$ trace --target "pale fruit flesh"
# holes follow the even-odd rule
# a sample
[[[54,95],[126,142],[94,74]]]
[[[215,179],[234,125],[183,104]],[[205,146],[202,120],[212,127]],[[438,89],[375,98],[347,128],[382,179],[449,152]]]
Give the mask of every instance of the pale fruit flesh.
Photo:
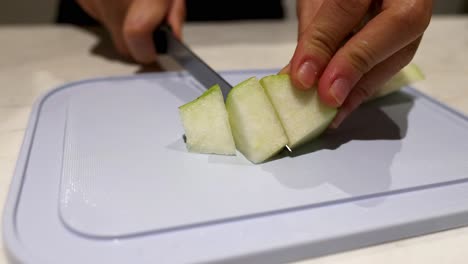
[[[229,94],[226,101],[226,105],[233,135],[237,149],[248,159],[254,163],[258,163],[263,162],[273,156],[284,148],[288,141],[280,122],[272,105],[258,80],[254,76],[239,84],[232,89]]]
[[[288,146],[292,149],[296,148],[303,144],[312,140],[320,135],[329,125],[333,121],[338,109],[327,106],[321,102],[315,88],[307,90],[301,90],[293,87],[289,75],[285,74],[266,76],[260,81],[273,105],[275,109],[288,138]],[[418,67],[414,64],[409,64],[394,76],[373,96],[366,101],[379,98],[399,90],[405,86],[425,78]]]
[[[211,154],[233,155],[237,154],[226,109],[220,87],[216,85],[205,92],[203,95],[191,102],[179,107],[179,112],[185,132],[186,142],[187,149],[192,152]]]
[[[337,113],[337,109],[327,106],[321,102],[315,88],[305,91],[294,88],[288,76],[280,74],[264,77],[260,82],[254,77],[248,79],[234,87],[228,96],[225,107],[219,86],[214,86],[197,99],[179,108],[187,139],[187,147],[189,151],[204,153],[234,155],[237,148],[248,159],[254,163],[260,163],[270,158],[283,149],[286,144],[293,149],[319,136],[329,125]],[[415,64],[410,64],[404,68],[391,79],[373,96],[366,101],[369,101],[384,96],[414,82],[424,79],[423,74]]]
[[[329,125],[337,113],[337,109],[323,104],[320,100],[316,89],[302,90],[295,88],[292,84],[289,75],[285,74],[266,76],[260,81],[273,105],[275,109],[288,138],[288,146],[292,149],[296,148],[320,135]]]

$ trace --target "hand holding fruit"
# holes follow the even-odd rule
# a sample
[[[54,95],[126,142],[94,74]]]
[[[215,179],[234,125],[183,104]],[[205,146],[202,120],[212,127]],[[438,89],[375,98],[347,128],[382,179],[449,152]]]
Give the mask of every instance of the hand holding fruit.
[[[181,37],[182,25],[185,18],[185,0],[77,0],[83,9],[94,18],[103,24],[111,34],[115,47],[121,55],[132,58],[139,63],[149,63],[154,61],[156,57],[156,52],[153,45],[152,37],[152,33],[157,26],[165,19],[171,26],[176,36]]]
[[[364,101],[375,93],[377,88],[381,86],[395,74],[411,61],[418,47],[423,34],[430,21],[432,10],[432,0],[427,0],[298,0],[297,9],[299,21],[299,35],[297,47],[289,65],[282,71],[289,73],[295,86],[302,89],[308,89],[316,85],[321,99],[327,105],[340,108],[339,112],[330,127],[337,127],[343,120],[347,116]],[[369,14],[374,15],[362,26],[364,20]],[[353,33],[352,38],[347,39]]]

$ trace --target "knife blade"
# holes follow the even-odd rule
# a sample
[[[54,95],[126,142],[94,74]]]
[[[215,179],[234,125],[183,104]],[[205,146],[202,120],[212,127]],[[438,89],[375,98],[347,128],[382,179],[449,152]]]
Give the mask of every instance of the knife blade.
[[[224,99],[226,100],[228,94],[232,87],[229,83],[200,58],[186,45],[183,42],[176,38],[171,29],[168,25],[161,25],[153,34],[153,39],[157,52],[161,54],[166,54],[170,56],[194,77],[199,82],[207,89],[216,84],[220,86]]]

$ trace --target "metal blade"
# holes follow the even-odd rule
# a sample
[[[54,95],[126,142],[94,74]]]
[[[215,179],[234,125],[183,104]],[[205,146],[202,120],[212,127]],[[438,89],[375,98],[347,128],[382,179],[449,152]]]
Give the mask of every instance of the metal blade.
[[[176,38],[168,26],[161,26],[153,35],[158,53],[166,53],[174,59],[198,81],[208,89],[217,83],[220,87],[225,100],[232,86],[215,71],[201,59],[182,42]]]

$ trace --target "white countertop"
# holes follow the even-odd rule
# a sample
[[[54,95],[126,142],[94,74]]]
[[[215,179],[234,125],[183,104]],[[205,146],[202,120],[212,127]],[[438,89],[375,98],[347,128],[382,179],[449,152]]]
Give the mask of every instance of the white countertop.
[[[43,93],[59,85],[75,80],[114,75],[127,75],[151,69],[142,69],[140,66],[118,60],[110,49],[110,41],[101,41],[99,37],[90,31],[73,27],[45,26],[0,26],[1,57],[0,62],[0,212],[3,208],[16,161],[33,102]],[[274,22],[248,23],[236,24],[223,23],[211,24],[188,24],[185,29],[185,40],[197,54],[217,70],[273,68],[280,68],[286,64],[294,51],[296,36],[296,28],[293,22]],[[415,85],[415,87],[454,108],[468,115],[468,17],[434,17],[414,61],[422,68],[428,79]],[[304,263],[348,263],[466,263],[468,258],[468,228],[457,229],[333,255],[306,261]],[[0,263],[6,263],[3,243],[0,238]],[[171,62],[163,58],[161,63],[170,69],[177,69]]]

